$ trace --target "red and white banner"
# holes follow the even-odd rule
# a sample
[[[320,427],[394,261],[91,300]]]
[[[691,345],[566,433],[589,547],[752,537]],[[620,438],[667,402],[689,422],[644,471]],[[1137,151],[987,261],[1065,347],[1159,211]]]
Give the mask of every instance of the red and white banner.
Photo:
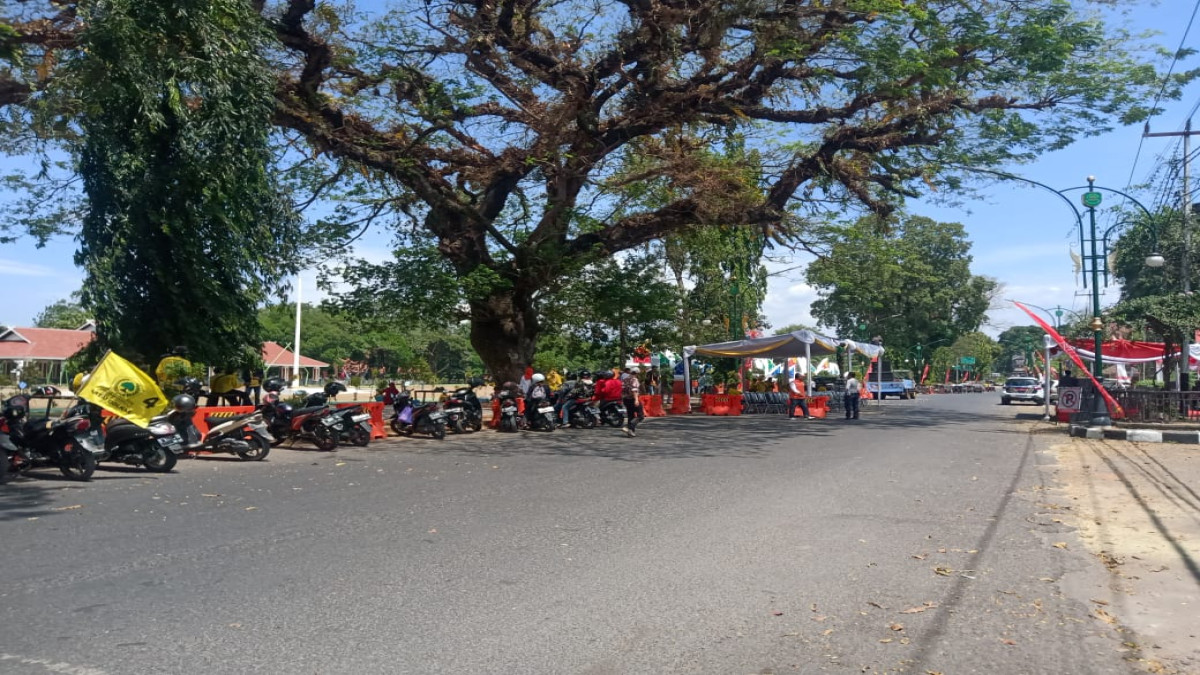
[[[1014,301],[1015,305],[1024,311],[1049,335],[1055,340],[1059,347],[1079,368],[1082,372],[1086,373],[1105,400],[1111,412],[1111,417],[1115,418],[1124,417],[1124,411],[1114,398],[1107,391],[1084,364],[1075,348],[1046,322],[1022,303]]]

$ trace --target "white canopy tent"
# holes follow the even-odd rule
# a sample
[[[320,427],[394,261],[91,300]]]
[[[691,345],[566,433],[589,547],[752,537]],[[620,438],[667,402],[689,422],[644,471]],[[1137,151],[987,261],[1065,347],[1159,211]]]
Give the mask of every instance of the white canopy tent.
[[[812,363],[812,354],[825,355],[835,353],[839,345],[875,360],[886,350],[880,345],[830,337],[807,330],[801,330],[780,335],[740,340],[697,346],[684,347],[684,376],[686,393],[691,396],[690,359],[694,356],[705,356],[731,358],[788,358],[805,357],[807,363]],[[810,396],[813,391],[811,369],[806,374],[806,391]],[[882,383],[882,367],[878,371]],[[795,376],[789,373],[789,379]]]

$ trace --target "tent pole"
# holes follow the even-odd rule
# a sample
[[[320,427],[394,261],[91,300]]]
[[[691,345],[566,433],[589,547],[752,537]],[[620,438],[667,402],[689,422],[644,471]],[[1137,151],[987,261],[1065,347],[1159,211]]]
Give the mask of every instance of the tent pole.
[[[686,352],[686,347],[683,357],[685,388],[685,396],[688,396],[689,406],[690,406],[691,389],[690,370],[690,357]]]
[[[805,370],[806,392],[807,396],[811,397],[813,393],[813,386],[811,360],[811,346],[809,343],[805,343]]]

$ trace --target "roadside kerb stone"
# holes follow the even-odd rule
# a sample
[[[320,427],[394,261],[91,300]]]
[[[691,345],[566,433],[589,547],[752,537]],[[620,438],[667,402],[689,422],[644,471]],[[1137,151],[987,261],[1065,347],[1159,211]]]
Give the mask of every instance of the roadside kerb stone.
[[[1095,428],[1082,425],[1071,425],[1069,430],[1070,436],[1078,438],[1117,440],[1152,443],[1167,443],[1200,444],[1200,432],[1194,431],[1163,431],[1147,429],[1127,429],[1110,427],[1102,428]]]

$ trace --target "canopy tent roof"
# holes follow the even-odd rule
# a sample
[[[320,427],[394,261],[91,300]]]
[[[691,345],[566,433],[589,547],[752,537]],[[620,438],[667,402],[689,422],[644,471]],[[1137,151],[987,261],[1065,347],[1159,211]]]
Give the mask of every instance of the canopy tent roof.
[[[847,347],[863,355],[874,359],[884,353],[884,348],[879,345],[829,337],[807,330],[800,330],[779,335],[709,344],[700,346],[689,346],[684,348],[685,355],[692,356],[763,358],[784,358],[834,354],[839,346]]]

